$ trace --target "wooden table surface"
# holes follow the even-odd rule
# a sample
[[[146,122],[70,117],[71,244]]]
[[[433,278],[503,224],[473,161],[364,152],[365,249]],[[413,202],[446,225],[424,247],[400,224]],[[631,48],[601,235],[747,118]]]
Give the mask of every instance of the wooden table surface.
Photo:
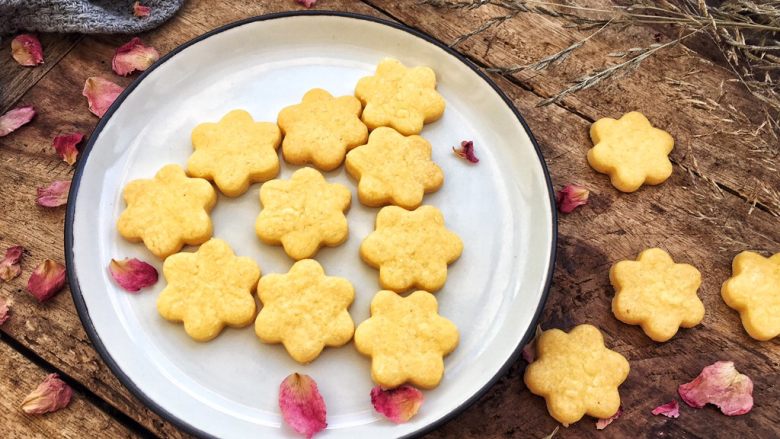
[[[760,108],[719,61],[681,45],[646,60],[635,72],[568,97],[556,105],[536,107],[584,72],[610,62],[603,54],[670,40],[669,29],[645,28],[601,32],[566,62],[542,72],[522,72],[510,77],[491,75],[525,117],[540,144],[556,188],[575,182],[591,189],[590,204],[559,219],[558,255],[553,284],[540,322],[543,327],[569,328],[585,322],[600,326],[610,347],[626,356],[632,368],[628,379],[620,388],[624,414],[604,431],[596,431],[593,419],[587,418],[557,434],[561,437],[780,437],[780,339],[760,343],[747,336],[736,313],[725,305],[719,294],[721,283],[730,276],[731,259],[743,249],[780,253],[780,142],[769,134]],[[143,436],[181,437],[185,435],[139,402],[111,373],[86,337],[67,289],[45,304],[38,304],[24,289],[31,270],[45,258],[63,261],[64,209],[44,209],[34,203],[36,189],[54,180],[69,180],[74,170],[55,155],[50,144],[55,135],[72,131],[91,132],[99,120],[88,111],[81,91],[87,76],[100,75],[125,86],[138,76],[122,78],[109,72],[113,51],[130,37],[42,34],[46,63],[36,68],[21,67],[10,58],[9,39],[3,39],[0,54],[0,114],[22,103],[33,105],[39,112],[33,122],[0,140],[0,249],[19,244],[26,248],[22,277],[0,285],[0,296],[11,303],[13,315],[0,329],[0,421],[3,437],[82,437],[86,431],[106,437]],[[617,260],[633,258],[644,248],[664,247],[676,260],[693,264],[702,272],[703,284],[699,293],[707,309],[703,323],[661,344],[648,340],[639,328],[618,322],[609,311],[612,295],[607,269]],[[587,165],[585,154],[590,145],[587,128],[599,117],[615,117],[632,110],[643,111],[655,125],[668,130],[676,140],[673,175],[665,184],[622,195]],[[527,392],[521,379],[526,363],[519,361],[473,406],[434,432],[431,437],[501,437],[542,438],[558,424],[548,416],[543,400]],[[558,51],[590,34],[548,17],[525,13],[457,45],[459,50],[481,68],[529,63]],[[695,377],[703,367],[719,360],[733,360],[740,371],[753,378],[755,405],[750,414],[727,418],[711,405],[698,411],[683,405],[679,419],[651,416],[651,409],[676,397],[676,386]],[[320,0],[315,8],[356,12],[398,21],[449,43],[502,12],[491,5],[472,10],[449,10],[413,2]],[[290,0],[257,2],[189,0],[173,19],[157,29],[139,36],[163,54],[190,39],[226,23],[261,14],[302,8]],[[22,399],[49,372],[57,372],[75,389],[75,401],[64,410],[45,416],[25,416],[18,407]]]

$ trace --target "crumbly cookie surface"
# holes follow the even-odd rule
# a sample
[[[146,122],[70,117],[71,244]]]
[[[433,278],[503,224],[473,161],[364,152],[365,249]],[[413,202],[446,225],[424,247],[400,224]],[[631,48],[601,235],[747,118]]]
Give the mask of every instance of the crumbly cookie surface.
[[[309,258],[316,254],[321,246],[337,246],[344,242],[348,235],[348,224],[344,212],[349,208],[351,201],[351,194],[348,188],[340,184],[328,183],[318,171],[312,168],[302,168],[294,173],[289,180],[273,180],[265,183],[260,189],[260,200],[263,208],[255,223],[256,233],[263,242],[273,245],[282,245],[286,253],[292,258],[297,260]]]
[[[217,336],[225,326],[238,327],[249,325],[255,317],[255,303],[252,293],[255,289],[260,275],[260,268],[251,258],[236,256],[228,244],[220,239],[212,239],[205,243],[194,253],[186,252],[178,253],[167,258],[163,266],[163,274],[168,284],[159,295],[157,302],[158,311],[164,319],[174,322],[183,322],[186,333],[196,341],[208,341]]]
[[[386,388],[393,388],[405,383],[428,389],[437,387],[444,373],[443,357],[453,351],[458,343],[459,337],[457,328],[453,323],[438,314],[438,305],[434,295],[424,291],[417,291],[404,298],[393,292],[384,290],[377,293],[371,303],[371,317],[359,325],[355,333],[355,344],[358,351],[372,358],[371,373],[374,382]]]
[[[316,88],[307,92],[300,103],[285,108],[279,113],[278,124],[284,134],[282,149],[284,159],[289,163],[298,165],[311,164],[317,168],[326,171],[335,169],[343,162],[347,151],[357,146],[365,144],[368,137],[368,130],[360,119],[362,108],[360,101],[353,96],[334,97],[325,90]]]
[[[213,228],[209,213],[217,201],[216,192],[208,181],[197,178],[189,178],[179,165],[167,165],[158,171],[153,179],[140,179],[129,182],[123,190],[123,197],[127,206],[118,219],[117,228],[121,236],[132,242],[142,242],[156,256],[163,259],[181,249],[185,244],[192,245],[201,244],[211,237]]]
[[[732,276],[722,285],[721,292],[722,297],[728,306],[738,311],[745,329],[751,337],[757,340],[765,341],[770,340],[780,335],[780,253],[776,253],[769,258],[753,252],[743,251],[735,257],[732,264]]]
[[[227,113],[218,123],[202,123],[196,126],[192,132],[193,153],[188,160],[187,169],[189,175],[213,181],[222,193],[232,198],[244,193],[251,183],[269,180],[277,175],[280,167],[277,149],[281,140],[281,133],[276,123],[262,122],[255,122],[251,115],[243,110],[234,110]]]

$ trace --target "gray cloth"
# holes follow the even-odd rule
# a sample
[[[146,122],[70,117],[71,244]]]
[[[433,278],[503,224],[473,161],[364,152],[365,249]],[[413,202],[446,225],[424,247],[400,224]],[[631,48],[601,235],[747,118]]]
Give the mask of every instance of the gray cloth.
[[[138,33],[158,26],[170,18],[183,4],[184,0],[141,0],[140,4],[151,7],[150,15],[146,17],[136,17],[133,13],[134,0],[0,0],[0,35],[23,31],[92,33]]]

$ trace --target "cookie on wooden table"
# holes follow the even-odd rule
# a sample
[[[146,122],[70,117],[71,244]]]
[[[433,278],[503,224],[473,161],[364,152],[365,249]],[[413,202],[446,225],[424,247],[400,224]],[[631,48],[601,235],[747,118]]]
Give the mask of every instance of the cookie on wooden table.
[[[728,306],[738,311],[745,329],[751,337],[757,340],[765,341],[770,340],[780,335],[780,253],[776,253],[770,257],[765,257],[753,252],[743,251],[733,259],[732,268],[733,272],[731,277],[722,285],[721,292],[722,297]]]

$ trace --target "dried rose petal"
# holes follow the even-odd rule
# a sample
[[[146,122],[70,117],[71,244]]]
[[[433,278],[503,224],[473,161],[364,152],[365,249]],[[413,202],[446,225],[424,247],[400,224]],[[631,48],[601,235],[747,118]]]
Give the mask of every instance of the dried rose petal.
[[[52,260],[46,259],[32,273],[28,281],[27,290],[40,302],[44,302],[52,297],[64,287],[66,278],[66,272],[65,267],[61,264]]]
[[[39,41],[34,35],[28,34],[20,34],[13,39],[11,43],[12,55],[15,60],[22,66],[35,66],[44,63],[42,46]]]
[[[679,405],[676,399],[675,399],[652,410],[652,415],[663,415],[670,418],[678,418],[680,414],[679,411]]]
[[[452,147],[454,154],[459,157],[472,163],[478,163],[479,161],[475,154],[474,148],[473,141],[462,141],[459,148]]]
[[[159,59],[159,53],[152,47],[146,47],[138,37],[134,37],[131,41],[119,47],[116,51],[112,61],[112,68],[115,73],[122,76],[126,76],[136,71],[144,71]]]
[[[139,17],[146,17],[150,15],[151,9],[149,6],[145,6],[141,5],[139,1],[136,1],[133,5],[133,12],[134,16]]]
[[[371,391],[371,400],[375,410],[383,415],[391,421],[397,424],[404,423],[417,414],[424,400],[424,397],[421,391],[409,385],[403,385],[397,388],[384,390],[379,386],[374,387]]]
[[[118,261],[112,258],[109,266],[109,270],[113,278],[121,287],[130,292],[136,292],[143,288],[150,286],[156,283],[158,279],[158,271],[151,265],[135,258]]]
[[[56,373],[53,373],[48,375],[44,381],[32,392],[26,396],[22,403],[22,410],[28,414],[41,414],[54,412],[67,406],[72,398],[72,391],[71,387],[60,379]]]
[[[35,115],[36,112],[32,106],[25,106],[13,109],[0,116],[0,137],[6,136],[20,127],[30,122]]]
[[[1,326],[7,321],[10,316],[10,311],[7,303],[4,299],[0,298],[0,326]]]
[[[24,248],[21,246],[12,246],[6,250],[4,258],[0,262],[0,279],[7,282],[15,278],[20,275],[21,271],[20,263]]]
[[[310,8],[314,6],[317,1],[318,0],[296,0],[297,3],[306,7],[306,8]]]
[[[693,408],[700,408],[709,403],[718,406],[723,414],[730,416],[742,415],[750,411],[753,404],[752,390],[753,386],[752,380],[745,375],[738,373],[732,361],[719,361],[704,368],[700,374],[693,381],[679,386],[678,391],[684,402]]]
[[[89,110],[98,117],[102,117],[114,101],[123,90],[123,88],[116,84],[101,77],[90,77],[86,80],[82,95],[87,98],[89,106]]]
[[[310,438],[316,433],[326,428],[326,406],[315,381],[309,375],[293,373],[281,383],[279,391],[279,405],[285,422],[297,432]]]
[[[606,428],[610,424],[621,416],[623,411],[621,406],[618,410],[613,416],[603,419],[598,419],[596,423],[596,427],[598,430],[602,430]]]
[[[53,140],[53,146],[58,155],[69,165],[73,165],[76,161],[79,152],[76,146],[83,140],[84,134],[77,132],[60,136],[56,136]]]
[[[556,199],[556,203],[560,212],[565,213],[570,213],[579,206],[587,204],[589,192],[586,188],[575,185],[567,185],[562,190],[557,193]]]
[[[47,187],[37,189],[37,196],[36,201],[40,206],[47,207],[56,207],[61,206],[67,203],[69,190],[70,189],[71,181],[54,181]]]
[[[536,341],[543,331],[540,325],[537,325],[535,334],[533,338],[523,347],[521,355],[524,360],[528,363],[532,363],[535,359],[536,353]]]

